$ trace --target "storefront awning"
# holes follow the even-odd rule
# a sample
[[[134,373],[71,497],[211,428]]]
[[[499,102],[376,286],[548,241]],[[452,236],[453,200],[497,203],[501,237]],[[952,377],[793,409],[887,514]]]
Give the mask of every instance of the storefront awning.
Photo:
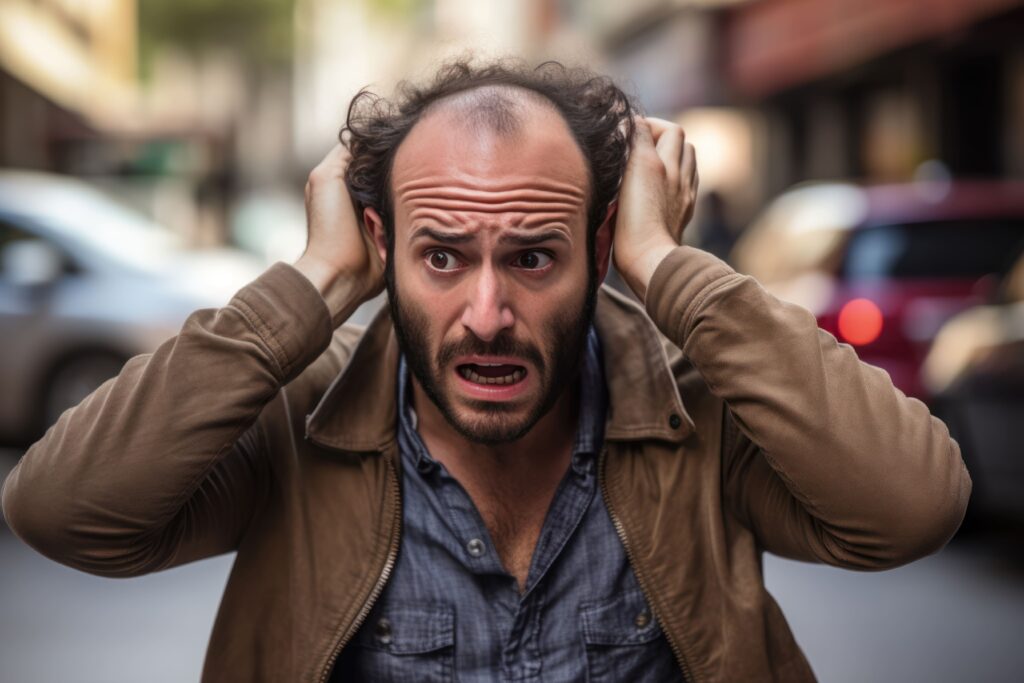
[[[725,33],[725,71],[733,90],[741,97],[756,99],[848,68],[901,47],[955,31],[1014,6],[1024,5],[1024,0],[761,0],[729,10]]]

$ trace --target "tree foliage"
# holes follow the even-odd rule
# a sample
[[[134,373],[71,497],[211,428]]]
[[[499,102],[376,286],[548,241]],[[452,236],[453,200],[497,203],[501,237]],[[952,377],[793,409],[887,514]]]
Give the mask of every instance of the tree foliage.
[[[153,53],[162,48],[172,46],[195,53],[214,50],[236,51],[241,58],[254,65],[287,65],[292,57],[294,0],[138,0],[140,47],[144,70]]]

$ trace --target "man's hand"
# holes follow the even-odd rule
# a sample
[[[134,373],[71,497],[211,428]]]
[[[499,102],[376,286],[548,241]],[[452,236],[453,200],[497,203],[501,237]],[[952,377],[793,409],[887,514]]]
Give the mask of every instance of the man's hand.
[[[384,286],[384,266],[367,231],[361,227],[344,179],[350,156],[348,150],[338,143],[310,173],[305,189],[305,200],[307,219],[307,247],[294,266],[316,286],[326,301],[336,328],[362,303],[380,293]]]
[[[682,127],[660,119],[636,117],[636,128],[619,195],[613,252],[616,269],[642,302],[645,298],[648,284],[657,266],[668,253],[680,244],[683,231],[693,214],[698,184],[694,147],[686,143]]]

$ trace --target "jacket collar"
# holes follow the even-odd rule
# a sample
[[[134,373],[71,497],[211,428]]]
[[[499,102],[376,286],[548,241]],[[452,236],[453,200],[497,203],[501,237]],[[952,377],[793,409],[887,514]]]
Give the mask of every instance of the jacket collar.
[[[655,326],[640,306],[609,287],[601,286],[594,324],[601,342],[609,399],[605,439],[615,441],[653,439],[678,443],[694,430],[694,425],[683,405],[662,340]],[[306,419],[306,438],[320,445],[341,450],[363,452],[385,450],[396,440],[398,345],[387,306],[383,306],[360,339],[348,362],[326,391],[314,410]]]

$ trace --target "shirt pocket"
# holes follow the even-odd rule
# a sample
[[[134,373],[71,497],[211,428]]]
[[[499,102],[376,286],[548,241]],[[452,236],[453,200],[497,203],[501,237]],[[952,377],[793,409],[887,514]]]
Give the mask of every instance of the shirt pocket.
[[[353,670],[359,674],[356,680],[389,681],[413,681],[445,682],[454,680],[454,611],[451,606],[439,604],[406,604],[390,605],[374,611],[355,637],[348,658]]]
[[[582,603],[580,607],[580,619],[586,659],[587,681],[594,683],[608,681],[668,681],[681,679],[672,657],[665,657],[668,642],[640,590],[620,594],[607,600]]]

